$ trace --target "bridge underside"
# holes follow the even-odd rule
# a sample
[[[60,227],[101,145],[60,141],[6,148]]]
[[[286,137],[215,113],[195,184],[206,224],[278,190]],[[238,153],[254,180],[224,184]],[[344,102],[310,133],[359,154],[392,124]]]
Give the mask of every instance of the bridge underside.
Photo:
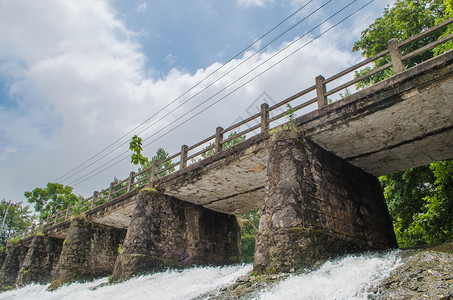
[[[348,162],[373,175],[378,176],[391,173],[453,157],[453,65],[453,52],[449,52],[366,89],[297,119],[298,126],[303,136]],[[187,168],[157,182],[167,195],[225,213],[235,214],[260,208],[263,201],[269,151],[269,135],[261,134],[221,153],[215,155],[198,164]]]
[[[431,60],[337,102],[304,116],[299,119],[300,128],[305,131],[305,136],[325,149],[373,175],[378,176],[392,173],[410,168],[453,157],[453,68],[450,63],[453,59],[453,51],[443,56]]]

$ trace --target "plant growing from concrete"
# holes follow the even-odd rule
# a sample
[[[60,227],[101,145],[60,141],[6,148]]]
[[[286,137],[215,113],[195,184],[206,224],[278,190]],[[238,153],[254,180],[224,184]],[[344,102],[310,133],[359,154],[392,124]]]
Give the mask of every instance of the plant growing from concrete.
[[[123,243],[122,245],[121,243],[118,247],[118,255],[121,255],[123,253],[124,249]]]
[[[86,210],[83,205],[83,203],[80,199],[78,202],[74,204],[75,205],[71,207],[71,219],[86,219],[85,213],[84,213]]]
[[[287,106],[288,109],[286,113],[286,118],[287,116],[289,126],[296,127],[296,123],[295,120],[296,116],[294,108],[288,103]]]
[[[22,236],[18,235],[14,237],[7,242],[11,245],[16,245],[20,242],[21,238],[21,237]]]

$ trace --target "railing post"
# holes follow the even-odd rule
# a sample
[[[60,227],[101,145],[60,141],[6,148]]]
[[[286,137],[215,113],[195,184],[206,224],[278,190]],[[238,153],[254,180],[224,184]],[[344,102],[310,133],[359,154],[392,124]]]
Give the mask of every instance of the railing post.
[[[133,171],[131,172],[130,173],[127,189],[127,192],[130,192],[132,189],[132,187],[135,181],[135,172]]]
[[[317,97],[318,108],[320,108],[326,105],[327,105],[327,101],[326,92],[325,78],[324,77],[320,75],[315,78],[316,83],[316,87]]]
[[[67,220],[68,219],[71,208],[71,204],[70,206],[69,204],[66,210],[65,220]]]
[[[57,224],[58,216],[60,212],[60,210],[57,210],[55,217],[54,224],[52,225],[56,225]]]
[[[264,103],[262,104],[261,105],[261,132],[268,132],[269,130],[269,105],[265,103]]]
[[[222,150],[223,133],[223,129],[222,127],[218,127],[216,128],[215,143],[214,145],[215,149],[215,153],[221,152]]]
[[[150,182],[151,183],[156,180],[157,176],[157,160],[154,160],[151,167]]]
[[[395,75],[396,74],[401,73],[405,68],[402,59],[402,54],[399,48],[398,41],[397,39],[392,39],[388,41],[388,46],[391,57],[393,67]]]
[[[186,145],[182,145],[181,148],[180,165],[180,170],[187,167],[188,148],[188,146]]]
[[[92,209],[93,207],[94,209],[95,205],[97,199],[98,193],[96,190],[93,194],[91,206]]]
[[[111,182],[109,188],[107,202],[111,200],[112,198],[112,194],[113,190],[114,182]]]

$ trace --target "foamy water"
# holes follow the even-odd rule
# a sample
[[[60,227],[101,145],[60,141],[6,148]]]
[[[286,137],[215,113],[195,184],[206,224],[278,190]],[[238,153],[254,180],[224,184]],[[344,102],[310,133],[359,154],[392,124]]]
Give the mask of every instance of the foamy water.
[[[394,270],[402,264],[397,250],[386,254],[367,254],[359,256],[348,256],[341,259],[326,262],[317,270],[309,273],[291,277],[282,282],[273,288],[262,292],[255,299],[271,300],[284,299],[346,299],[350,300],[355,299],[367,299],[368,291],[370,288],[375,286]]]
[[[98,287],[102,283],[107,282],[106,278],[86,283],[76,283],[64,286],[53,292],[46,291],[47,285],[30,285],[20,289],[6,292],[0,294],[0,299],[47,299],[75,299],[79,300],[104,299],[114,300],[119,299],[132,299],[136,300],[147,299],[194,299],[210,293],[218,291],[232,283],[238,278],[247,274],[252,270],[252,264],[221,267],[203,267],[193,268],[181,271],[170,270],[165,272],[134,278],[120,284]],[[401,264],[397,250],[386,254],[370,254],[358,256],[350,256],[337,260],[327,262],[317,270],[306,274],[290,277],[271,289],[262,291],[253,299],[366,299],[368,288],[375,285]]]

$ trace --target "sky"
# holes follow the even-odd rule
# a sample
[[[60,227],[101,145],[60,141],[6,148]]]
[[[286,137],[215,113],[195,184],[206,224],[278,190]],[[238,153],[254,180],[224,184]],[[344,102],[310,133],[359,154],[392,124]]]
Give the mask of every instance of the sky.
[[[114,178],[125,179],[138,168],[130,162],[129,140],[135,133],[146,140],[143,154],[151,158],[159,147],[172,154],[179,152],[182,144],[191,145],[215,133],[216,126],[226,127],[257,112],[262,102],[276,103],[314,84],[317,75],[330,76],[360,61],[362,55],[351,51],[354,42],[360,39],[360,33],[380,15],[391,0],[376,0],[332,29],[313,39],[370,1],[316,0],[194,0],[190,1],[98,0],[0,0],[0,199],[26,203],[23,193],[53,181],[72,186],[76,194],[88,197],[96,190],[105,189]],[[297,10],[297,13],[262,39],[258,39]],[[347,4],[351,5],[328,19]]]

